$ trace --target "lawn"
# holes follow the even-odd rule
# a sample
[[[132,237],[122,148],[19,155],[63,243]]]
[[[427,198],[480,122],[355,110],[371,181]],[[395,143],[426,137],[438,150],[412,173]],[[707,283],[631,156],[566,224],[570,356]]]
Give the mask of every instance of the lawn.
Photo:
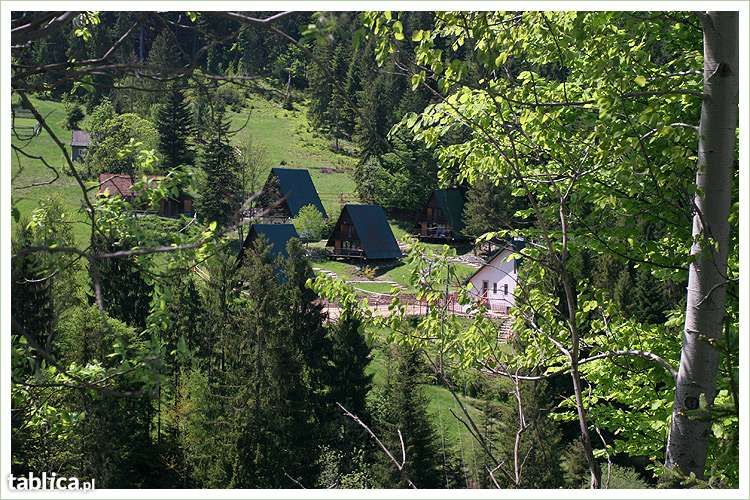
[[[354,182],[351,173],[357,162],[355,158],[331,151],[329,140],[317,135],[308,120],[305,103],[295,103],[293,110],[284,110],[280,103],[253,94],[247,99],[245,107],[238,113],[230,114],[232,130],[240,129],[247,122],[246,126],[233,137],[232,142],[237,145],[249,140],[264,146],[268,155],[268,164],[266,170],[260,174],[260,183],[264,182],[272,167],[282,166],[308,169],[324,206],[329,216],[337,216],[342,204],[357,201]]]
[[[336,273],[337,277],[343,280],[349,280],[354,279],[357,273],[357,269],[354,265],[344,262],[325,259],[323,260],[311,260],[311,267],[322,269]]]
[[[79,245],[83,244],[91,229],[85,224],[85,214],[81,211],[82,203],[81,191],[74,178],[65,174],[67,167],[63,156],[52,137],[43,129],[39,135],[27,141],[12,134],[11,143],[33,156],[41,157],[59,172],[60,177],[52,184],[29,187],[33,184],[45,183],[53,179],[56,175],[45,166],[42,160],[11,154],[12,197],[16,206],[24,217],[28,216],[38,205],[39,200],[52,196],[59,197],[69,212],[74,225],[73,233]],[[32,102],[46,120],[54,134],[66,145],[70,143],[71,133],[65,126],[66,116],[62,103],[31,98]],[[33,126],[36,122],[32,119],[20,119],[16,124],[21,127]]]

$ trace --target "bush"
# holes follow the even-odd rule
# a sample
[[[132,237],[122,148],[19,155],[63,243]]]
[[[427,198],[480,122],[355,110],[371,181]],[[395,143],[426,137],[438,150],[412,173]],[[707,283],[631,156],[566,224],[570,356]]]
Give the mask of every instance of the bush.
[[[244,102],[244,98],[243,94],[234,88],[227,86],[222,86],[216,92],[216,96],[219,106],[229,107],[236,112],[240,111]]]
[[[634,468],[613,465],[610,472],[609,482],[607,484],[607,466],[603,467],[602,476],[602,483],[609,489],[646,489],[650,487],[648,483],[644,480],[642,478]]]
[[[326,234],[327,222],[319,210],[314,205],[306,205],[299,211],[298,216],[294,218],[293,223],[300,237],[304,241],[318,241],[324,238]]]
[[[366,278],[370,280],[374,280],[376,276],[377,270],[374,268],[370,266],[364,266],[360,271],[362,275]]]
[[[80,123],[85,116],[84,112],[80,105],[76,103],[67,102],[65,103],[66,121],[66,127],[71,130],[75,130],[80,129]]]

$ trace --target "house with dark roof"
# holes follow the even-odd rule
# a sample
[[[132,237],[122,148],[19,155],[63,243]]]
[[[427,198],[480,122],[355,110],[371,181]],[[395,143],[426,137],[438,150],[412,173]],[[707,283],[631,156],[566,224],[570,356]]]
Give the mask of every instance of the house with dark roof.
[[[76,161],[82,159],[87,151],[90,144],[90,136],[89,132],[81,130],[73,130],[71,140],[71,151],[72,149],[71,160]]]
[[[402,253],[394,236],[383,209],[377,205],[364,205],[346,204],[343,208],[334,228],[325,246],[332,247],[332,255],[336,257],[355,258],[369,260],[390,260],[402,258]]]
[[[120,196],[130,202],[134,202],[137,194],[132,187],[137,182],[133,177],[127,174],[107,173],[100,173],[98,179],[98,196]],[[181,193],[178,198],[167,197],[162,199],[157,213],[161,216],[166,217],[177,217],[182,214],[190,216],[194,215],[192,197],[185,193]],[[149,184],[160,180],[164,176],[149,175],[147,178]]]
[[[515,305],[515,292],[518,285],[518,273],[520,261],[517,256],[525,246],[524,240],[520,239],[503,242],[500,249],[491,256],[483,266],[466,279],[466,283],[471,283],[472,286],[470,292],[475,301],[484,303],[490,310],[504,314],[508,314]]]
[[[417,218],[418,235],[420,239],[429,240],[451,241],[464,240],[465,236],[461,233],[464,227],[463,216],[465,198],[463,189],[456,188],[434,190]]]
[[[256,215],[261,215],[264,219],[274,221],[284,221],[297,216],[301,208],[307,205],[314,205],[324,217],[328,217],[307,169],[280,168],[273,168],[259,196],[259,201]]]
[[[241,261],[246,249],[254,247],[259,238],[263,238],[270,247],[270,252],[272,257],[277,257],[288,258],[287,243],[293,238],[300,238],[293,224],[252,224],[240,250],[238,261]]]

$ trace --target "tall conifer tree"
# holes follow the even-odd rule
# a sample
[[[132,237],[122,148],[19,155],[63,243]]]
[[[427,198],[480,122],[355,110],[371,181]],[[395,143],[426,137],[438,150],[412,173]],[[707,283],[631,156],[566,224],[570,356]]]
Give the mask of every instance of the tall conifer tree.
[[[240,182],[239,161],[234,149],[229,142],[229,123],[224,114],[223,110],[218,110],[206,145],[203,152],[202,166],[205,174],[205,180],[202,189],[201,197],[198,201],[198,214],[206,221],[216,221],[222,225],[230,222],[242,203],[242,187]]]
[[[172,85],[168,91],[165,102],[159,106],[156,118],[156,125],[159,135],[159,150],[163,157],[163,164],[168,169],[183,165],[193,165],[195,155],[192,144],[192,137],[194,133],[194,129],[191,112],[182,89],[177,85]]]

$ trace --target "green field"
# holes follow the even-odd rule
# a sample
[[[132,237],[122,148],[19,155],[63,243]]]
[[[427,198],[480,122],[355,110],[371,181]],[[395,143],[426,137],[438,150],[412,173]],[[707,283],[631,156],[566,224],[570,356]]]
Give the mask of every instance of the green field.
[[[261,174],[261,183],[265,180],[272,167],[279,166],[305,168],[309,170],[324,207],[330,215],[337,215],[342,203],[356,202],[355,187],[351,172],[357,162],[355,158],[331,151],[329,140],[315,134],[308,120],[304,104],[295,104],[293,110],[284,110],[280,103],[268,100],[260,96],[253,95],[247,99],[245,107],[238,113],[230,114],[232,130],[240,129],[247,122],[246,126],[233,137],[233,143],[239,145],[249,139],[263,145],[267,151],[269,160],[266,171]]]
[[[44,183],[54,179],[55,175],[41,160],[28,158],[16,153],[11,155],[12,197],[22,215],[27,216],[37,207],[39,200],[52,196],[58,196],[70,213],[71,219],[75,221],[73,232],[77,242],[82,244],[91,229],[85,224],[85,216],[81,209],[83,204],[80,188],[73,177],[65,173],[67,169],[64,157],[51,136],[43,129],[39,135],[27,142],[13,135],[10,142],[32,156],[42,157],[59,172],[60,177],[52,184],[29,187],[33,184]],[[67,145],[70,141],[71,133],[65,126],[66,117],[62,103],[31,98],[32,101],[60,141]],[[17,122],[21,127],[32,126],[36,123],[34,119],[22,119]]]
[[[283,165],[289,167],[307,168],[310,172],[324,206],[330,215],[337,215],[341,204],[356,201],[355,186],[350,173],[357,159],[330,151],[327,140],[315,135],[307,119],[305,108],[299,104],[291,111],[285,110],[278,104],[258,96],[251,96],[241,112],[230,114],[232,130],[239,130],[233,137],[232,142],[238,146],[249,139],[263,146],[267,152],[268,164],[258,180],[263,183],[272,167]],[[65,207],[77,214],[75,219],[80,221],[73,230],[80,245],[84,242],[88,232],[83,213],[79,213],[82,203],[81,192],[73,177],[65,174],[65,164],[62,154],[49,134],[44,130],[27,143],[14,136],[11,144],[24,148],[28,154],[42,157],[60,172],[60,178],[50,185],[22,189],[22,187],[54,179],[54,173],[40,160],[12,155],[13,196],[21,213],[26,214],[38,206],[38,201],[51,195],[60,195]],[[71,133],[65,126],[65,112],[63,103],[32,98],[34,104],[47,121],[54,134],[65,144],[69,145]],[[36,122],[32,119],[20,119],[17,123],[20,127],[32,127]]]

